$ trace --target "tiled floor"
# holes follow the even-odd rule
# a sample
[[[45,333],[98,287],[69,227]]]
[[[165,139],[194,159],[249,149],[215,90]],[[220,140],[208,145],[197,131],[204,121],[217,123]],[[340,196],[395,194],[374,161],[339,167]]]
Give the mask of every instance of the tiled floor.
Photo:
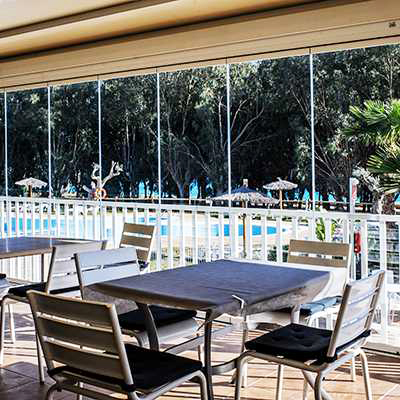
[[[37,371],[32,322],[27,305],[16,306],[17,340],[16,344],[7,343],[3,367],[0,370],[0,400],[44,400],[47,388],[52,382],[51,378],[46,378],[46,385],[40,385],[37,379]],[[369,357],[374,399],[400,400],[400,359],[370,355]],[[259,361],[250,363],[248,387],[244,389],[242,399],[251,400],[274,399],[276,380],[276,366]],[[351,382],[347,370],[339,371],[331,374],[325,382],[324,387],[334,399],[347,400],[360,400],[365,398],[359,365],[357,362],[357,382]],[[213,354],[215,361],[223,361],[234,357],[239,350],[240,336],[236,331],[229,335],[214,342]],[[285,371],[284,390],[284,400],[301,399],[303,382],[300,373],[287,367]],[[214,377],[215,399],[233,399],[234,387],[229,383],[231,375]],[[162,400],[191,399],[199,399],[198,385],[188,384],[164,396]],[[76,397],[64,392],[56,393],[56,399],[75,399]],[[186,354],[195,358],[196,352]],[[310,392],[309,399],[313,398]]]

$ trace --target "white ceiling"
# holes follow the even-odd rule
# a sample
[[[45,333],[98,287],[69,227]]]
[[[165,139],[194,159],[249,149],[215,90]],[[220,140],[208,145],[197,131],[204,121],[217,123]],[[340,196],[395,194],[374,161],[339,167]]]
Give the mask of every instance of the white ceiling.
[[[138,0],[134,1],[130,0],[0,0],[0,58],[83,43],[118,36],[149,31],[232,16],[315,2],[319,0]]]

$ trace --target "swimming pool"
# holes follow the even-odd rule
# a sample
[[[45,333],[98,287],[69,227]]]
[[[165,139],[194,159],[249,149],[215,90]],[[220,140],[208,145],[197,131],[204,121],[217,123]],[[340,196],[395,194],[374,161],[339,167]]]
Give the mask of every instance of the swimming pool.
[[[177,218],[172,218],[172,236],[179,236],[181,231],[180,222]],[[168,219],[162,216],[161,223],[161,236],[169,236]],[[204,222],[197,223],[197,235],[201,237],[206,235],[207,229]],[[60,225],[59,230],[61,236],[68,236],[65,218],[61,218],[59,222]],[[106,217],[106,237],[112,238],[112,218]],[[219,224],[211,224],[210,228],[212,237],[220,237],[220,228]],[[77,230],[79,238],[83,236],[85,227],[83,219],[79,217]],[[262,231],[261,226],[253,223],[252,230],[252,236],[260,236]],[[16,235],[17,222],[16,217],[11,217],[11,234]],[[40,219],[35,217],[34,224],[34,230],[36,234],[40,233],[41,229]],[[27,217],[26,224],[26,231],[28,235],[32,234],[32,219]],[[68,221],[68,232],[75,232],[75,221],[71,217]],[[51,234],[55,234],[57,230],[57,219],[52,217],[51,222]],[[46,218],[42,220],[42,231],[49,234],[48,226],[50,221]],[[122,230],[123,223],[122,218],[117,218],[116,229],[118,236]],[[90,217],[86,222],[86,232],[93,232],[93,221]],[[223,229],[223,233],[224,237],[230,237],[230,224],[224,224]],[[188,223],[184,228],[184,235],[192,235],[192,224]],[[276,227],[272,226],[267,226],[267,234],[271,235],[276,233]],[[243,237],[243,224],[238,222],[238,235]],[[19,232],[23,232],[23,217],[18,219]],[[156,217],[149,217],[149,224],[156,224]],[[138,223],[145,223],[144,217],[138,217]],[[4,223],[4,230],[8,235],[8,224]],[[99,220],[97,224],[99,230]]]

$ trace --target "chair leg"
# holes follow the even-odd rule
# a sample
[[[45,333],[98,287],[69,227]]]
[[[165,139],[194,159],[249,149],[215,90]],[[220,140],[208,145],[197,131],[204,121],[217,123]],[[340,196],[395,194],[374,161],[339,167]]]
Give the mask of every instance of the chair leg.
[[[277,386],[276,391],[276,395],[275,399],[277,400],[281,400],[282,399],[283,383],[283,375],[284,367],[282,364],[278,364]]]
[[[6,299],[3,299],[0,304],[0,365],[2,365],[4,360],[4,346],[5,326],[5,313]]]
[[[242,387],[243,375],[243,368],[247,361],[245,357],[239,357],[237,361],[236,370],[236,376],[235,395],[235,400],[240,400],[240,396]]]
[[[35,332],[36,342],[37,353],[38,363],[38,368],[39,378],[40,384],[44,384],[45,380],[44,375],[44,371],[43,360],[40,342],[37,334]]]
[[[303,400],[307,400],[308,390],[308,384],[306,379],[304,379],[303,382]]]
[[[323,377],[321,374],[318,374],[316,380],[315,379],[314,390],[314,394],[315,400],[322,400],[321,391],[321,389]]]
[[[207,382],[205,377],[203,373],[200,373],[198,377],[199,379],[200,390],[201,400],[208,400],[207,387]]]
[[[14,318],[13,311],[13,307],[12,303],[9,303],[8,306],[9,324],[10,333],[11,337],[11,342],[14,344],[16,341],[15,331]]]
[[[372,392],[370,378],[368,365],[368,361],[365,353],[362,349],[360,352],[360,357],[362,365],[364,383],[365,387],[366,396],[367,400],[372,400]]]
[[[54,384],[48,389],[45,400],[53,400],[54,396],[54,393],[59,389],[58,384]]]
[[[355,358],[354,356],[351,360],[350,371],[351,380],[352,382],[356,382],[356,363]]]
[[[242,355],[246,350],[245,344],[248,339],[248,326],[245,320],[243,323],[242,341],[240,354],[241,353]],[[242,384],[244,388],[247,387],[247,383],[248,383],[247,379],[248,375],[247,370],[248,370],[246,362],[243,366],[243,375]],[[235,371],[232,376],[231,381],[232,385],[233,384],[237,381],[237,371]]]
[[[198,359],[201,363],[202,361],[203,349],[201,344],[197,348],[198,355]],[[197,338],[198,337],[202,335],[199,333],[196,334]]]
[[[245,352],[246,350],[245,343],[247,342],[248,338],[249,331],[248,326],[246,321],[244,321],[244,326],[242,338],[241,353]],[[244,388],[246,388],[248,383],[248,364],[246,361],[243,366],[243,375],[242,384]]]

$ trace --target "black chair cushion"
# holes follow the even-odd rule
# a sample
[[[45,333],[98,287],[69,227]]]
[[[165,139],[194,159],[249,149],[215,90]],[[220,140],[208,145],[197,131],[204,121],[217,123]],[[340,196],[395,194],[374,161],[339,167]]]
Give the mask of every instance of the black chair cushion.
[[[306,303],[302,305],[300,310],[300,314],[305,317],[309,317],[318,312],[324,311],[328,309],[341,303],[341,296],[335,296],[333,297],[329,297],[318,300],[310,303]],[[292,309],[286,308],[278,311],[290,313]]]
[[[334,360],[336,356],[332,358],[327,357],[327,353],[332,333],[332,331],[328,330],[315,328],[297,324],[291,324],[275,330],[250,341],[246,342],[246,348],[257,352],[274,356],[283,357],[293,360],[304,362],[314,360],[321,362],[330,362]],[[369,332],[365,332],[353,340],[337,349],[336,354],[360,339],[369,335]]]
[[[10,288],[8,292],[12,295],[24,298],[27,297],[27,291],[32,290],[44,292],[45,291],[46,283],[44,282],[40,282],[42,283],[37,283],[19,286],[15,286]]]
[[[164,352],[160,352],[140,347],[130,344],[126,344],[125,346],[130,367],[133,378],[134,385],[128,385],[122,380],[99,374],[91,373],[67,366],[61,366],[49,371],[51,377],[63,372],[68,372],[90,378],[99,381],[120,386],[124,391],[143,390],[150,390],[159,387],[202,369],[201,362],[183,357]]]
[[[156,327],[162,327],[171,324],[179,322],[192,318],[196,316],[196,312],[189,310],[184,310],[154,306],[150,306],[151,311],[156,325]],[[141,310],[138,309],[125,313],[118,315],[120,326],[124,329],[136,331],[145,331],[146,329],[145,321],[144,316]]]
[[[27,298],[27,292],[30,290],[34,290],[44,292],[46,287],[46,283],[44,282],[39,282],[41,283],[36,283],[27,285],[17,286],[12,287],[8,290],[9,294],[23,298]],[[78,291],[80,290],[79,286],[68,288],[63,288],[52,290],[51,289],[50,293],[55,295]]]
[[[184,376],[202,369],[202,362],[164,352],[160,352],[144,348],[130,344],[126,344],[125,347],[133,375],[134,382],[137,388],[148,390],[165,384],[171,382]]]

